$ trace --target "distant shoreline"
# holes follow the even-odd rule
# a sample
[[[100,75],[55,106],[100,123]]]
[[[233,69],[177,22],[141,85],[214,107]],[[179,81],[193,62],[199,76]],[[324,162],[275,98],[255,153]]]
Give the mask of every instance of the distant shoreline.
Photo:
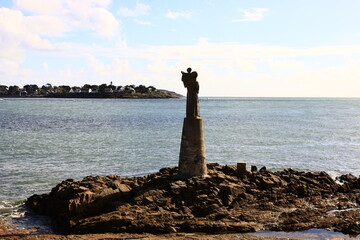
[[[0,95],[0,98],[85,98],[98,99],[102,99],[106,98],[107,99],[159,99],[180,98],[184,96],[182,95],[171,91],[164,90],[160,91],[147,93],[130,93],[132,94],[126,93],[83,93],[53,93],[46,95],[28,95],[24,96],[14,95]]]

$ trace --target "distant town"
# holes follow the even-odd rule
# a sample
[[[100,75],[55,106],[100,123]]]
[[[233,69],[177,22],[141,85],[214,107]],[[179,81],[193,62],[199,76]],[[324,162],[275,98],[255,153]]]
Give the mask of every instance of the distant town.
[[[28,84],[23,86],[22,88],[16,85],[8,86],[4,85],[0,85],[0,97],[31,97],[68,98],[177,98],[183,96],[172,91],[156,89],[155,87],[151,86],[138,85],[138,86],[133,85],[117,86],[113,85],[112,82],[109,84],[94,85],[86,84],[81,87],[77,86],[70,86],[66,85],[54,86],[48,83],[40,87],[35,84]]]

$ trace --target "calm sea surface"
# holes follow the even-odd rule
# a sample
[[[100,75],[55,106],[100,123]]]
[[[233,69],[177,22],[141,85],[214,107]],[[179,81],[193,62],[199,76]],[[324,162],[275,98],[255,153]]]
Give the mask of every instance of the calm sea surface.
[[[179,152],[183,118],[185,114],[185,99],[134,100],[116,99],[6,99],[0,100],[0,215],[9,215],[15,205],[33,194],[47,192],[59,182],[69,178],[79,180],[88,175],[101,175],[116,174],[124,176],[143,175],[156,171],[163,167],[177,165]],[[347,173],[360,175],[360,99],[290,98],[201,98],[201,113],[204,123],[205,139],[208,162],[217,162],[221,164],[236,164],[236,162],[246,162],[250,165],[264,166],[273,170],[288,168],[316,171],[326,171],[334,176]]]

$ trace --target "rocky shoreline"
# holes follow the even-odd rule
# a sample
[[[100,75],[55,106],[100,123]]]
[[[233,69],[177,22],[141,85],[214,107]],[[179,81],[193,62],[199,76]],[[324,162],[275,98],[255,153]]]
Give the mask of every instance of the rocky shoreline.
[[[146,240],[195,240],[230,240],[234,239],[241,240],[284,240],[284,237],[267,237],[257,236],[253,234],[212,234],[190,233],[178,233],[164,234],[158,235],[146,233],[142,234],[126,233],[113,233],[91,234],[64,235],[56,234],[37,234],[36,229],[24,230],[13,230],[9,229],[9,226],[4,226],[0,224],[0,239],[5,240],[40,240],[38,239],[47,240],[114,240],[125,240],[129,239],[133,240],[137,239]],[[305,238],[307,239],[311,239],[311,235]],[[297,238],[290,238],[293,239],[299,239]]]
[[[49,194],[33,195],[26,201],[26,205],[34,211],[51,217],[55,231],[62,234],[127,233],[134,233],[169,234],[198,232],[211,234],[220,233],[241,233],[254,232],[260,230],[283,231],[302,231],[313,228],[327,229],[355,236],[360,234],[360,179],[350,174],[341,176],[335,181],[325,172],[303,172],[287,169],[276,172],[268,171],[264,168],[250,172],[239,172],[236,166],[221,166],[217,164],[208,164],[208,177],[203,178],[195,177],[183,179],[177,175],[178,168],[163,168],[159,172],[142,177],[123,178],[119,176],[89,176],[80,181],[69,179],[58,184]]]

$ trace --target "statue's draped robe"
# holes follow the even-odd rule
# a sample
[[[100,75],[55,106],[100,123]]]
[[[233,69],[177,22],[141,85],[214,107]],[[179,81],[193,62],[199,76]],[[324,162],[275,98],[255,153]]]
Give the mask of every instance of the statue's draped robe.
[[[199,85],[197,81],[196,82],[197,72],[187,73],[182,72],[182,80],[184,84],[184,85],[187,89],[187,96],[186,113],[186,117],[189,118],[193,118],[200,117],[199,104],[198,94],[199,92]]]

